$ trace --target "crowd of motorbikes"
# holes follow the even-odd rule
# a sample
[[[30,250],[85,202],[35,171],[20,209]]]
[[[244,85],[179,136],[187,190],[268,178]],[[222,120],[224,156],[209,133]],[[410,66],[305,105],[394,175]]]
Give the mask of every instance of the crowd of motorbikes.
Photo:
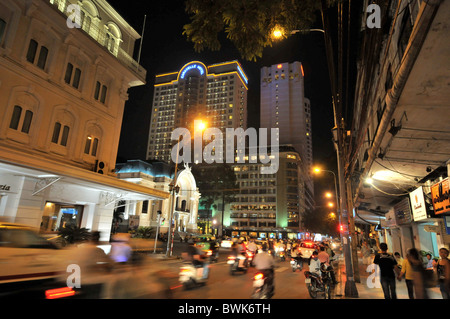
[[[309,260],[304,258],[296,245],[291,243],[287,245],[283,242],[279,242],[275,245],[268,247],[257,246],[252,242],[244,243],[243,239],[233,244],[231,251],[227,259],[227,263],[229,266],[230,275],[234,276],[239,273],[247,273],[248,269],[254,266],[253,261],[256,255],[264,251],[271,255],[274,260],[284,261],[289,260],[293,273],[297,270],[302,271],[304,261],[310,264]],[[180,269],[179,280],[186,290],[207,284],[209,274],[209,263],[217,262],[219,254],[219,244],[216,242],[211,242],[208,247],[200,245],[202,249],[196,248],[190,252],[183,255],[184,262]],[[314,299],[322,296],[327,299],[332,298],[332,290],[334,287],[335,281],[332,275],[333,267],[329,264],[321,263],[319,267],[315,262],[313,270],[311,263],[308,271],[304,271],[305,281],[309,294]],[[273,268],[272,272],[264,270],[257,270],[253,278],[253,286],[252,299],[270,299],[273,295]],[[197,255],[193,255],[192,251],[196,251]],[[271,272],[272,278],[268,280]],[[195,242],[192,246],[196,246]]]

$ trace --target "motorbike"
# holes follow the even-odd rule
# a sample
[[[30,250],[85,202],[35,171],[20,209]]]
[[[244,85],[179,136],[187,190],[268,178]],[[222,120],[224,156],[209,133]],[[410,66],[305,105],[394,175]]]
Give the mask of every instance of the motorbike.
[[[285,252],[284,248],[280,248],[278,252],[280,259],[280,261],[284,261],[286,260],[285,253]]]
[[[232,255],[231,254],[228,258],[227,264],[231,265],[230,266],[230,274],[233,275],[238,271],[240,271],[244,273],[246,273],[248,268],[247,265],[248,264],[247,257],[241,254],[236,255],[238,256]]]
[[[184,262],[182,266],[180,267],[179,280],[186,290],[206,285],[209,276],[204,277],[203,275],[205,270],[202,266],[196,266],[190,262]]]
[[[290,262],[292,269],[293,273],[294,272],[298,269],[301,271],[303,268],[303,264],[301,258],[292,257]]]
[[[252,262],[255,255],[255,253],[251,251],[247,250],[246,253],[247,263],[250,268],[252,266]]]
[[[253,292],[251,298],[254,299],[269,299],[272,297],[273,293],[272,294],[272,289],[267,282],[267,276],[262,272],[258,272],[254,275],[253,282]]]
[[[331,296],[333,283],[330,272],[322,262],[321,269],[321,275],[308,271],[304,271],[306,285],[311,298],[316,299],[320,293],[324,295],[324,299],[331,299]]]
[[[217,249],[216,251],[211,250],[207,250],[206,253],[206,257],[208,257],[211,263],[218,262],[219,253]]]

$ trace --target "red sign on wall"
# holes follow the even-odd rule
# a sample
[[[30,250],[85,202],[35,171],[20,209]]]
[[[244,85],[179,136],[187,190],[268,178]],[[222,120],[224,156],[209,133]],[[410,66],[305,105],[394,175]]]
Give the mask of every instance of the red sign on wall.
[[[450,212],[450,201],[449,184],[449,180],[448,178],[436,184],[431,187],[431,191],[433,206],[435,214],[441,214],[445,213]]]

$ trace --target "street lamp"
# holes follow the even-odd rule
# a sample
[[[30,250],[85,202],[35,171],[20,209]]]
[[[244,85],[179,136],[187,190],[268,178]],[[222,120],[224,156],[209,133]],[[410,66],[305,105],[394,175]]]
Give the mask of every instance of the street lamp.
[[[275,27],[272,32],[272,37],[275,39],[279,39],[285,36],[286,32],[279,27]],[[301,30],[292,30],[288,33],[291,35],[298,33],[317,32],[325,33],[325,31],[321,29],[303,29]]]
[[[335,70],[333,54],[333,49],[330,36],[325,30],[319,29],[310,29],[306,30],[294,30],[289,33],[292,34],[299,32],[317,31],[323,33],[326,48],[327,60],[330,76],[330,82],[333,95],[333,113],[335,125],[335,129],[333,131],[338,164],[339,184],[341,197],[338,197],[337,192],[337,186],[336,175],[331,171],[326,171],[333,174],[335,181],[336,196],[338,204],[339,215],[340,219],[348,219],[347,206],[345,202],[346,198],[345,182],[344,179],[341,154],[342,136],[338,131],[340,132],[340,128],[338,128],[340,116],[338,114],[335,103],[341,103],[340,95],[336,93],[336,85]],[[346,281],[345,294],[346,296],[355,297],[358,295],[353,275],[353,270],[349,245],[349,239],[348,224],[347,222],[344,232],[341,233],[341,240],[343,244],[347,279]],[[329,29],[326,9],[326,0],[321,0],[322,10],[321,9],[324,29]],[[284,36],[283,30],[275,29],[272,34],[274,38],[280,38]],[[314,169],[314,172],[319,172],[323,170],[318,169],[318,171]]]
[[[324,170],[318,167],[315,167],[313,170],[314,173],[318,174],[322,172],[330,173],[332,174],[334,178],[335,188],[335,194],[336,198],[337,208],[338,213],[340,213],[339,200],[338,191],[336,174],[332,171],[328,170]],[[327,195],[327,197],[331,197],[329,196]]]

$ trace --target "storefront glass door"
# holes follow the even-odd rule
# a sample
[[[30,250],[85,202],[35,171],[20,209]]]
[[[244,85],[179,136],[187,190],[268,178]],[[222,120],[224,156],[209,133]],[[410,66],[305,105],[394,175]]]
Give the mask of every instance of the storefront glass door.
[[[83,210],[83,206],[70,204],[60,203],[47,202],[44,209],[44,213],[42,217],[41,226],[41,231],[46,232],[55,232],[62,228],[66,227],[70,225],[80,227],[82,216]]]

